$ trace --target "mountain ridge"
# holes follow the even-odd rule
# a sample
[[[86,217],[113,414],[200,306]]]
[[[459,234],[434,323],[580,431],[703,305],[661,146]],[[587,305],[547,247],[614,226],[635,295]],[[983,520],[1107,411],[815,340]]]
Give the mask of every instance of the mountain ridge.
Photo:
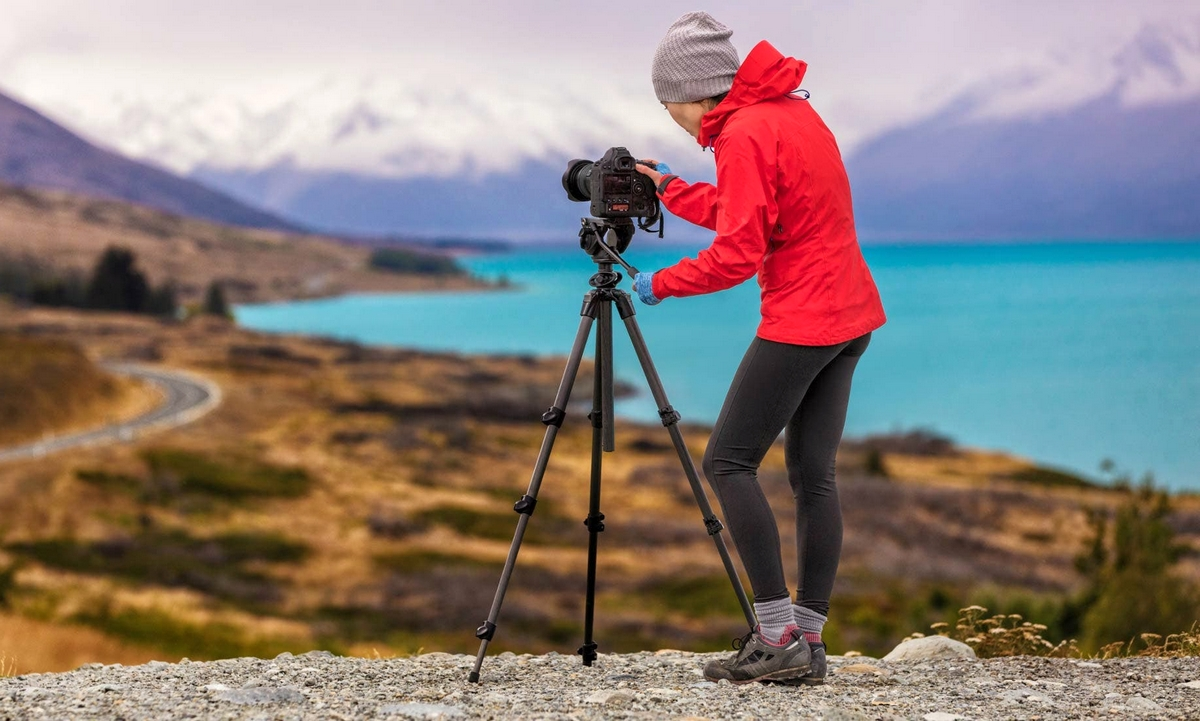
[[[126,201],[182,215],[235,225],[296,232],[303,230],[299,225],[235,199],[224,193],[149,164],[133,160],[95,145],[16,99],[0,93],[0,181],[23,187],[66,191],[95,197]]]

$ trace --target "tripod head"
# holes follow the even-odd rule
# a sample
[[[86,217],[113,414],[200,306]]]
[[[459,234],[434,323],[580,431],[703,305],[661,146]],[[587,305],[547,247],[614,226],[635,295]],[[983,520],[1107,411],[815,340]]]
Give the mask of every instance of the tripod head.
[[[621,254],[627,249],[633,238],[636,228],[631,218],[620,218],[602,219],[584,216],[581,220],[581,229],[579,235],[580,247],[591,256],[597,264],[610,267],[614,261],[629,271],[631,277],[636,276],[639,271],[624,260]]]

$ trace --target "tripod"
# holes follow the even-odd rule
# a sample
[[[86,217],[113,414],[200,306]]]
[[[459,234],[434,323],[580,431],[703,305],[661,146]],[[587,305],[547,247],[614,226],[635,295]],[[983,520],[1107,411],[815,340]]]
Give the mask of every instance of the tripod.
[[[629,294],[616,287],[623,275],[613,270],[613,260],[636,275],[637,271],[619,256],[633,236],[632,220],[625,222],[583,218],[579,244],[600,267],[588,282],[593,289],[585,294],[579,326],[553,406],[541,417],[547,428],[527,491],[513,507],[519,515],[516,529],[487,620],[475,632],[481,644],[469,681],[477,684],[487,648],[497,629],[496,623],[526,528],[535,509],[540,488],[557,433],[566,415],[565,411],[593,324],[600,323],[595,346],[593,405],[589,418],[593,429],[592,439],[589,513],[584,523],[589,533],[584,641],[578,651],[585,666],[591,666],[598,654],[593,631],[598,534],[604,530],[604,515],[600,510],[602,453],[614,451],[612,309],[614,302],[627,330],[659,412],[663,425],[667,428],[702,515],[704,525],[715,544],[751,629],[757,622],[721,534],[722,525],[713,512],[679,428],[680,414],[671,407],[642,335]],[[616,249],[605,240],[608,235],[616,238]]]

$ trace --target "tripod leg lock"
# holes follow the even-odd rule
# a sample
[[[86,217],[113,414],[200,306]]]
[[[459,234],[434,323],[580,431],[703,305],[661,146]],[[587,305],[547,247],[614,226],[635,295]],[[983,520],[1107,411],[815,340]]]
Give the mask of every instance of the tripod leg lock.
[[[594,642],[584,644],[578,649],[577,653],[583,657],[583,664],[590,667],[592,663],[597,657],[597,651],[598,645]]]
[[[605,517],[603,513],[598,513],[594,515],[589,514],[589,516],[584,520],[584,524],[590,532],[602,532],[605,528],[603,521]]]
[[[665,428],[677,424],[681,419],[681,415],[672,407],[669,405],[659,410],[659,415]]]
[[[552,425],[561,428],[566,415],[565,410],[552,405],[542,416],[542,423],[548,426]]]
[[[514,511],[519,514],[524,514],[531,517],[536,507],[537,499],[526,494],[521,497],[514,505]]]
[[[724,527],[720,520],[714,516],[708,516],[703,520],[709,536],[714,536],[722,531]]]
[[[476,631],[476,637],[482,640],[492,641],[497,625],[489,621],[485,621]]]
[[[636,311],[629,295],[623,291],[619,291],[615,298],[618,311],[620,318],[624,320],[636,314]]]
[[[587,417],[591,422],[593,428],[603,428],[604,424],[604,417],[602,412],[597,410],[589,412]]]

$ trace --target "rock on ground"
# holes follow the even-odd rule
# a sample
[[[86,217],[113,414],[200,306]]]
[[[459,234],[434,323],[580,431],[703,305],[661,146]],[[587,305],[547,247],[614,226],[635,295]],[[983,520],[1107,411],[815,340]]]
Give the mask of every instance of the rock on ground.
[[[998,659],[939,659],[905,662],[831,656],[828,683],[816,687],[704,682],[700,671],[706,661],[720,655],[662,651],[621,655],[601,654],[592,667],[583,667],[577,655],[499,655],[486,658],[479,685],[466,681],[475,657],[434,653],[409,658],[380,660],[338,657],[322,651],[267,660],[246,658],[209,662],[153,663],[133,667],[90,665],[69,673],[30,675],[0,679],[0,719],[46,718],[147,719],[555,719],[765,718],[861,721],[868,719],[926,719],[933,721],[999,719],[1200,718],[1200,659],[1114,659],[1101,662],[1021,657]]]
[[[976,657],[974,650],[968,644],[940,635],[904,640],[882,659],[889,662],[900,661],[917,661],[937,659],[972,659]]]

